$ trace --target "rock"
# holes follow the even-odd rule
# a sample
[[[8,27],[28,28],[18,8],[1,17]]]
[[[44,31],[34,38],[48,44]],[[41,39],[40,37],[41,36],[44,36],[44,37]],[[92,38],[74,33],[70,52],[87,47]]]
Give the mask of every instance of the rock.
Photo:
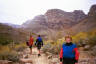
[[[86,32],[94,30],[96,30],[96,5],[93,5],[90,9],[89,13],[88,13],[87,17],[86,17],[80,21],[81,22],[77,24],[71,28],[69,29],[76,32],[74,33],[77,34],[80,32]],[[79,29],[78,30],[78,28],[79,28]]]
[[[93,7],[92,5],[88,14],[88,16],[95,16],[96,18],[96,5],[93,5]]]
[[[79,47],[79,50],[82,51],[84,50],[84,47]]]
[[[82,10],[74,10],[73,14],[74,12],[74,18],[76,22],[79,22],[87,16]]]
[[[28,64],[33,64],[31,63],[25,63]]]
[[[54,58],[50,61],[54,64],[55,64],[59,63],[59,59],[58,58]]]
[[[49,54],[48,59],[52,59],[52,55],[50,55]]]
[[[22,26],[22,28],[26,28],[26,30],[31,31],[34,33],[36,33],[43,29],[43,30],[48,28],[46,28],[47,24],[46,26],[46,20],[44,15],[39,15],[35,17],[34,18],[34,19],[26,21]]]
[[[96,56],[96,44],[95,46],[91,48],[91,54],[94,56]]]
[[[23,63],[32,63],[32,60],[30,59],[20,59],[20,62]]]
[[[85,15],[83,11],[76,10],[73,12],[66,12],[62,10],[58,9],[52,9],[48,10],[45,14],[46,18],[49,28],[58,29],[70,28],[71,27],[76,24],[81,20],[84,18],[85,18],[86,15]]]
[[[89,49],[90,47],[90,45],[86,45],[85,44],[84,49]]]
[[[12,61],[4,60],[0,60],[0,64],[13,64],[13,62]]]
[[[58,9],[51,9],[49,10],[43,15],[38,15],[31,20],[26,21],[22,26],[22,28],[23,28],[31,32],[36,34],[40,34],[44,36],[45,38],[46,36],[46,40],[47,39],[51,37],[51,39],[56,37],[53,35],[56,34],[54,35],[58,34],[55,32],[58,32],[58,30],[63,31],[61,30],[66,30],[71,27],[78,23],[80,19],[81,21],[84,17],[85,18],[86,15],[82,12],[84,11],[75,10],[74,12],[66,12],[62,10]],[[62,32],[62,34],[65,34],[65,32]],[[48,37],[49,35],[50,37]]]
[[[24,54],[23,57],[24,58],[26,59],[30,57],[30,54]]]
[[[52,53],[48,52],[46,52],[46,55],[52,55]]]
[[[83,32],[89,32],[87,31],[94,29],[92,28],[96,28],[96,20],[95,22],[96,18],[96,12],[95,14],[96,10],[96,5],[93,5],[90,10],[87,16],[82,10],[76,10],[72,12],[68,12],[58,9],[51,9],[47,11],[44,15],[39,15],[35,17],[33,18],[35,19],[29,20],[22,25],[23,27],[24,25],[24,29],[36,34],[40,34],[45,38],[48,40],[48,39],[55,40],[56,40],[63,37],[70,32],[71,33],[73,33],[70,35],[78,34],[76,33]],[[58,35],[59,32],[61,35]],[[79,26],[79,30],[78,28]],[[91,16],[93,17],[90,17]],[[59,36],[61,37],[58,37]]]
[[[24,55],[26,56],[23,58],[27,59],[28,57],[28,55]]]
[[[92,46],[92,49],[96,49],[96,44],[93,48]]]
[[[23,58],[23,52],[18,52],[19,58]]]

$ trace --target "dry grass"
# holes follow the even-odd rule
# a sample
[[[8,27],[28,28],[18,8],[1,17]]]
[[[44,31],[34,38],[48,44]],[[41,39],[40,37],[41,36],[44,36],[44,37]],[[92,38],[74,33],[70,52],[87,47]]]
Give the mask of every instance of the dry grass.
[[[0,60],[7,60],[15,62],[18,62],[19,60],[19,56],[18,52],[21,51],[22,51],[26,48],[26,44],[24,43],[19,44],[16,45],[16,43],[14,46],[8,45],[4,46],[0,46]]]

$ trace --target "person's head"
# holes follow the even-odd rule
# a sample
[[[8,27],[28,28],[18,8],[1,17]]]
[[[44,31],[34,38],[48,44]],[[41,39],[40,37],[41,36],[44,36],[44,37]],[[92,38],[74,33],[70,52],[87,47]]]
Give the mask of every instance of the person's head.
[[[41,37],[39,34],[38,37]]]
[[[32,35],[29,36],[32,37]]]
[[[68,36],[66,36],[65,39],[66,42],[68,43],[72,42],[72,37]]]

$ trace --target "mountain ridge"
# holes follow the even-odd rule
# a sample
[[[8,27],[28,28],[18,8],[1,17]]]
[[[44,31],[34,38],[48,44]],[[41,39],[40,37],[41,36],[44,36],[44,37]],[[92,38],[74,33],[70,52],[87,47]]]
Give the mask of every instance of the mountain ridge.
[[[49,10],[43,15],[39,15],[35,17],[34,18],[34,19],[26,21],[22,26],[23,29],[24,27],[24,29],[34,33],[44,35],[42,36],[47,36],[47,38],[53,38],[54,40],[54,37],[58,36],[59,32],[59,30],[62,34],[62,38],[66,33],[67,31],[66,30],[79,23],[81,19],[82,21],[87,15],[81,10],[75,10],[72,12],[66,12],[62,10],[58,9],[51,9]]]
[[[90,9],[88,14],[87,15],[81,10],[75,10],[72,12],[68,12],[58,9],[51,9],[47,11],[44,15],[38,15],[36,16],[32,19],[27,21],[21,25],[19,29],[22,31],[23,30],[25,30],[25,32],[27,31],[29,35],[29,33],[33,33],[37,35],[39,35],[39,34],[43,36],[45,39],[49,39],[49,40],[51,39],[56,40],[56,39],[64,37],[64,36],[69,34],[70,33],[72,34],[70,35],[78,34],[76,33],[82,32],[86,32],[92,30],[94,29],[92,28],[96,29],[96,5],[93,5]]]

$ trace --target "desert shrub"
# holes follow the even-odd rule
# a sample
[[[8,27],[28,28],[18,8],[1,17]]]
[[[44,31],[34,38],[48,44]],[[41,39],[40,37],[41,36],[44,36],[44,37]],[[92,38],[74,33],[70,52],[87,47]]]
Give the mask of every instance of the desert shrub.
[[[79,39],[77,43],[76,41],[77,46],[79,47],[83,47],[88,44],[86,40],[84,39]]]
[[[10,50],[8,46],[4,46],[0,45],[0,53],[7,51],[11,51]]]
[[[4,46],[0,45],[0,60],[7,60],[15,62],[18,62],[19,60],[19,54],[16,52],[23,51],[26,47],[26,45],[24,44],[17,44],[19,45],[15,44],[13,45],[15,46],[9,45]]]
[[[45,52],[49,52],[53,54],[59,54],[60,52],[60,50],[62,46],[63,45],[55,44],[51,43],[53,44],[49,43],[45,45],[44,44],[43,50],[42,48],[43,52],[47,53]]]
[[[62,39],[58,39],[57,41],[57,45],[61,45],[65,42],[65,38],[63,37]]]
[[[96,45],[92,47],[91,46],[90,52],[91,50],[91,56],[92,54],[95,58],[96,56]]]
[[[96,45],[96,35],[94,36],[90,38],[89,37],[88,44],[90,44],[92,46]]]
[[[22,51],[27,47],[25,43],[21,43],[19,44],[18,44],[14,46],[15,51],[18,51],[16,52]]]
[[[52,46],[51,50],[50,48],[50,53],[55,54],[59,54],[62,46],[58,45],[54,46]]]
[[[8,61],[18,62],[19,60],[18,54],[14,51],[8,52],[10,51],[5,51],[1,53],[0,54],[0,60],[10,60]]]
[[[72,35],[73,41],[74,42],[80,42],[82,39],[82,41],[86,39],[88,36],[88,34],[84,32],[81,32],[77,34],[73,36]]]
[[[44,53],[45,52],[49,51],[49,49],[53,46],[49,43],[48,43],[44,45],[42,49]]]
[[[11,43],[13,41],[11,40],[0,39],[0,45],[7,45]]]
[[[76,42],[78,46],[83,46],[84,47],[86,45],[92,45],[90,46],[96,45],[95,41],[96,43],[96,32],[81,32],[77,34],[71,37],[73,37],[73,42]]]
[[[6,33],[2,34],[4,33],[0,33],[0,45],[6,45],[11,43],[12,42],[12,38],[9,37],[9,36],[10,35]],[[6,36],[7,34],[8,36]]]

